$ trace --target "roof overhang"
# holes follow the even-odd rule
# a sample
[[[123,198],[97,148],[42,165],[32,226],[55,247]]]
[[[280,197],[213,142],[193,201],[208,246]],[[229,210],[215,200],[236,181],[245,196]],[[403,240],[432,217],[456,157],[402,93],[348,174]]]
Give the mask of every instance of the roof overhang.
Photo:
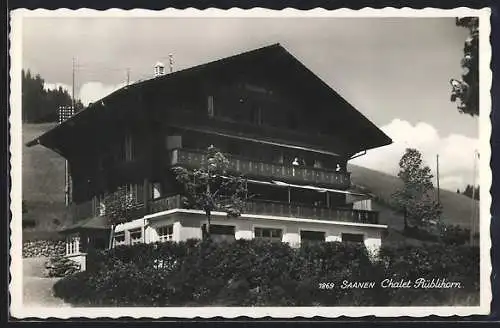
[[[117,113],[123,113],[123,108],[119,105],[113,105],[114,101],[119,101],[135,92],[140,96],[145,91],[157,92],[181,81],[188,83],[199,80],[200,77],[209,76],[219,73],[229,75],[239,71],[246,72],[250,69],[255,71],[269,72],[270,76],[279,76],[280,80],[285,82],[289,81],[293,88],[303,90],[305,99],[312,100],[321,98],[325,108],[330,108],[345,121],[352,122],[352,126],[346,126],[342,133],[347,133],[346,136],[340,135],[341,139],[352,143],[348,152],[353,153],[386,145],[391,144],[392,140],[383,132],[286,50],[278,44],[272,45],[190,68],[178,71],[156,78],[143,81],[124,87],[93,103],[67,120],[26,144],[28,147],[40,144],[48,148],[53,149],[64,156],[68,152],[72,150],[71,145],[82,135],[95,133],[95,122],[99,121],[101,116],[118,117]],[[137,106],[131,106],[132,112],[143,110]],[[274,142],[278,144],[283,143],[266,139],[266,142]],[[310,151],[318,151],[318,149],[310,149]],[[314,115],[320,115],[316,111]]]
[[[238,218],[247,219],[270,220],[285,222],[306,223],[345,226],[351,226],[371,228],[382,229],[387,229],[388,225],[363,223],[340,221],[312,219],[293,217],[285,217],[269,215],[253,214],[242,213],[241,216],[234,218],[227,218],[227,213],[225,212],[214,211],[210,214],[215,217],[225,217],[226,219],[240,219]],[[145,216],[144,218],[149,222],[153,222],[163,220],[173,215],[184,214],[190,214],[195,216],[206,217],[205,211],[193,209],[172,209]]]

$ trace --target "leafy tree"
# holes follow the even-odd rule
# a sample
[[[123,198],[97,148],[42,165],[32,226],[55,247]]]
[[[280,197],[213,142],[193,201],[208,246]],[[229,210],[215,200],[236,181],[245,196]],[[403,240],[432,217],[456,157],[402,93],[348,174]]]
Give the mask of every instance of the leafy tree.
[[[122,223],[130,221],[136,217],[137,209],[140,205],[136,198],[128,190],[125,186],[120,186],[116,191],[107,193],[104,197],[103,201],[104,213],[110,226],[110,231],[109,248],[112,248],[114,236],[114,232],[116,225]]]
[[[246,179],[239,175],[229,175],[227,171],[229,164],[228,159],[218,150],[214,146],[210,146],[207,150],[206,154],[200,168],[194,169],[190,169],[180,166],[172,168],[176,180],[182,187],[183,199],[186,206],[190,208],[200,209],[204,211],[207,219],[207,223],[205,227],[204,236],[210,238],[211,213],[214,211],[225,211],[229,217],[237,217],[241,215],[247,198],[248,197]]]
[[[415,149],[408,148],[400,160],[399,163],[400,170],[398,176],[403,182],[403,187],[393,194],[393,199],[394,205],[402,211],[404,215],[404,223],[405,231],[411,225],[418,228],[424,228],[433,222],[438,222],[442,211],[441,205],[434,200],[433,192],[432,175],[429,167],[424,165],[421,153]]]
[[[464,56],[461,61],[461,65],[464,70],[461,80],[451,79],[452,90],[451,101],[456,102],[458,99],[458,103],[457,107],[460,113],[466,113],[472,116],[479,115],[479,71],[478,67],[479,59],[479,52],[478,48],[479,44],[479,17],[464,17],[456,19],[456,25],[469,29],[470,35],[466,40],[464,46]]]

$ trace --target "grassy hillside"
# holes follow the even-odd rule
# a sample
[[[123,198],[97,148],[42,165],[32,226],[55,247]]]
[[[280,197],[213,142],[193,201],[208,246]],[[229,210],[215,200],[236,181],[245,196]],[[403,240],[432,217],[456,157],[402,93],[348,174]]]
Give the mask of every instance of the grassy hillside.
[[[35,138],[51,128],[54,124],[23,124],[23,162],[22,166],[23,174],[23,199],[26,203],[27,211],[23,216],[23,220],[33,220],[37,222],[37,231],[53,231],[66,222],[67,214],[64,203],[64,159],[56,153],[41,146],[26,147],[24,143]],[[395,190],[401,186],[401,181],[396,177],[358,166],[350,165],[349,169],[352,173],[352,180],[353,184],[367,188],[376,196],[379,201],[374,202],[374,209],[380,211],[380,222],[389,225],[392,229],[401,230],[403,223],[401,216],[393,211],[385,205]],[[468,228],[472,210],[471,198],[445,190],[441,190],[441,199],[443,206],[445,223],[456,224]]]
[[[23,124],[22,166],[23,180],[22,186],[23,190],[23,199],[25,202],[27,212],[23,216],[23,221],[33,221],[37,223],[36,230],[41,231],[53,231],[65,221],[66,215],[66,211],[64,201],[64,172],[65,162],[63,158],[56,153],[44,147],[40,146],[26,147],[25,143],[40,135],[44,132],[51,128],[55,124]]]
[[[394,176],[377,171],[354,165],[349,165],[348,169],[351,173],[352,183],[366,188],[380,200],[378,207],[383,207],[382,203],[388,203],[395,191],[402,186],[401,180]],[[470,228],[470,220],[472,213],[472,199],[460,194],[450,191],[441,189],[440,194],[440,198],[443,208],[443,220],[445,224],[459,225],[465,228]],[[381,208],[381,221],[395,227],[402,227],[402,220],[400,216],[396,214],[388,208]],[[479,212],[478,201],[476,201],[476,219]]]

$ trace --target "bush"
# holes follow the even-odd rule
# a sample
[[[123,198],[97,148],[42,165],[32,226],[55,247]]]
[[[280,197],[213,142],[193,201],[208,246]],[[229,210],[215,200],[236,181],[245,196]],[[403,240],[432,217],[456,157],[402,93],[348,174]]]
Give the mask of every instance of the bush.
[[[35,257],[48,257],[64,255],[66,250],[65,241],[59,240],[37,240],[35,241],[27,241],[23,243],[22,254],[24,258]]]
[[[126,306],[184,306],[188,305],[205,306],[324,306],[443,305],[452,305],[461,300],[478,300],[479,282],[479,249],[465,246],[455,246],[443,247],[438,244],[421,246],[397,246],[384,247],[377,258],[370,257],[365,247],[356,244],[332,243],[321,243],[307,244],[298,249],[290,248],[288,244],[267,242],[256,240],[240,240],[231,242],[193,241],[178,243],[141,244],[132,246],[122,246],[111,250],[90,252],[87,259],[87,271],[64,278],[54,285],[55,294],[70,303],[91,305]],[[461,282],[463,288],[382,288],[380,282],[388,278],[409,280],[438,278]],[[340,288],[343,280],[375,282],[373,288]],[[320,288],[320,283],[336,283],[334,288]]]
[[[46,271],[46,276],[51,277],[65,277],[73,274],[80,271],[80,265],[69,259],[63,256],[57,256],[49,258],[49,259],[45,265]]]
[[[443,243],[451,245],[463,245],[469,242],[470,236],[470,229],[463,228],[457,225],[453,226],[454,225],[444,226],[441,231],[440,236]]]

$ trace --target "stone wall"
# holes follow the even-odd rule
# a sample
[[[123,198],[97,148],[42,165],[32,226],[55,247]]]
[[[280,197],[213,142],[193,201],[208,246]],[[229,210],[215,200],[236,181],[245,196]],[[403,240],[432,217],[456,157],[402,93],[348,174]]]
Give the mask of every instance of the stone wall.
[[[66,250],[65,241],[43,240],[38,240],[36,241],[27,241],[23,243],[23,247],[22,252],[23,258],[36,257],[51,257],[61,255],[65,255]]]

